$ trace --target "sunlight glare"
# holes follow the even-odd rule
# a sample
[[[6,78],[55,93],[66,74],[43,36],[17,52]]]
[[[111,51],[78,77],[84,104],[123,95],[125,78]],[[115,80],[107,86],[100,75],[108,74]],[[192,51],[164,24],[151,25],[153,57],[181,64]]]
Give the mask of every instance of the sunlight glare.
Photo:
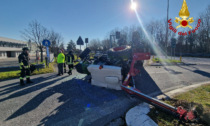
[[[137,3],[133,1],[131,3],[131,8],[132,10],[136,10],[137,6]]]

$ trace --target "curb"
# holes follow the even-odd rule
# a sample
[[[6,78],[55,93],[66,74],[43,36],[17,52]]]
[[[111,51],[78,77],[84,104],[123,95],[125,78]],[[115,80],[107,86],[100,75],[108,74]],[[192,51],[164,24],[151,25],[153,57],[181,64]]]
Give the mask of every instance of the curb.
[[[203,82],[199,83],[184,87],[170,91],[163,94],[157,96],[157,99],[163,99],[164,98],[165,99],[176,96],[178,95],[186,92],[194,89],[200,86],[205,85],[210,83],[210,81],[205,81],[207,82]]]
[[[142,103],[138,105],[131,109],[126,113],[126,117],[125,118],[127,126],[141,126],[139,125],[144,126],[159,126],[147,115],[150,111],[150,109],[149,104],[146,103]]]
[[[148,104],[144,102],[132,108],[126,113],[126,117],[125,118],[127,126],[135,126],[139,125],[144,126],[159,126],[146,114],[150,112],[150,109],[149,104]],[[184,87],[170,91],[160,95],[156,96],[157,99],[165,99],[176,96],[177,95],[181,94],[194,89],[200,86],[205,85],[210,83],[210,81],[205,81],[207,82],[203,82],[199,83]],[[151,94],[148,95],[151,96]]]

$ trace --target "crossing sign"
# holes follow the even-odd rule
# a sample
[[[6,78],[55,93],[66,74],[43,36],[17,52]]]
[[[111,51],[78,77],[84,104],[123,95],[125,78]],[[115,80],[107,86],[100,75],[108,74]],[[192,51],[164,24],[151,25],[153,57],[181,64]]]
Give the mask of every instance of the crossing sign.
[[[45,46],[49,47],[51,44],[52,43],[48,40],[46,39],[42,41],[43,46]]]
[[[77,41],[77,45],[84,45],[84,43],[80,35]]]

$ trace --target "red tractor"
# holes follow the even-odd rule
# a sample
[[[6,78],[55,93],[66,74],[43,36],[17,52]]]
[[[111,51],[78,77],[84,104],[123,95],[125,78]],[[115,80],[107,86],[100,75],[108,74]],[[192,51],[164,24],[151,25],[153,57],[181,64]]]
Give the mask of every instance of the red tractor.
[[[160,108],[168,111],[176,115],[181,119],[183,119],[187,121],[192,121],[196,118],[194,113],[193,111],[189,111],[189,112],[181,107],[181,106],[176,108],[161,101],[157,99],[151,97],[145,94],[141,93],[141,91],[136,88],[135,87],[135,82],[133,78],[135,76],[139,74],[140,72],[141,71],[135,68],[136,64],[143,65],[143,61],[145,60],[149,60],[150,58],[150,53],[146,53],[141,50],[140,52],[133,52],[133,51],[130,46],[122,46],[120,47],[113,48],[108,51],[106,56],[102,56],[91,63],[92,64],[87,64],[87,60],[85,60],[79,64],[76,68],[81,68],[82,65],[87,67],[85,68],[83,72],[81,72],[81,69],[76,71],[80,71],[80,73],[85,73],[84,71],[87,70],[89,75],[90,73],[91,75],[91,84],[94,85],[108,88],[118,90],[123,90],[130,94],[133,94],[138,96],[146,102],[150,104]],[[83,52],[91,52],[86,50]],[[84,56],[84,53],[80,54]],[[86,65],[83,64],[86,63]]]

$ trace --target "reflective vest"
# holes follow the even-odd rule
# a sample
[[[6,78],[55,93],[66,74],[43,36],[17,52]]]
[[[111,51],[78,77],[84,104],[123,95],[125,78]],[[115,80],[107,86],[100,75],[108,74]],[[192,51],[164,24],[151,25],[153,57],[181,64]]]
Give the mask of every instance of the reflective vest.
[[[24,67],[25,68],[29,68],[30,66],[29,67],[29,62],[30,58],[29,58],[28,54],[22,53],[18,56],[18,59],[20,64],[20,68],[21,70],[23,65]]]
[[[68,65],[72,65],[73,64],[73,60],[75,60],[71,57],[74,55],[67,55],[66,58],[66,64]]]
[[[64,63],[65,61],[65,55],[63,53],[59,53],[58,57],[57,58],[57,63]]]

